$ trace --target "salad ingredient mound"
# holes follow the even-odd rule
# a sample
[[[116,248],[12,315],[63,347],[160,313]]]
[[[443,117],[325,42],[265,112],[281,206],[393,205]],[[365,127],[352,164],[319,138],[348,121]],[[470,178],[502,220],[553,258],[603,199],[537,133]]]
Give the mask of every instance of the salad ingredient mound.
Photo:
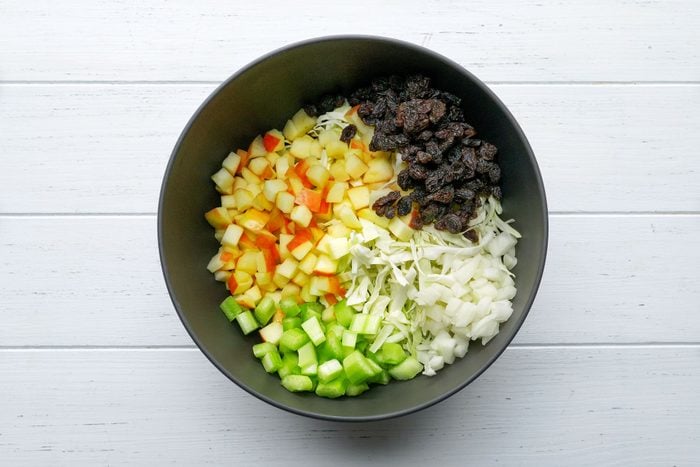
[[[398,175],[410,168],[398,146],[376,150],[375,135],[386,127],[366,123],[360,116],[362,106],[351,96],[352,106],[340,96],[331,96],[298,111],[279,132],[276,128],[254,138],[247,150],[232,151],[212,178],[221,197],[221,205],[204,214],[221,246],[206,266],[231,294],[221,304],[221,311],[247,335],[257,331],[261,339],[251,350],[267,372],[279,375],[283,387],[294,392],[312,392],[321,397],[357,396],[373,385],[411,379],[421,373],[430,376],[467,353],[469,341],[479,339],[486,345],[512,313],[511,299],[517,294],[510,270],[516,265],[515,247],[520,234],[501,218],[500,191],[477,191],[469,204],[441,207],[443,218],[468,206],[470,214],[460,214],[460,230],[441,229],[438,218],[433,226],[420,215],[428,205],[413,197],[419,187],[408,193],[401,185]],[[425,163],[423,170],[438,169]]]

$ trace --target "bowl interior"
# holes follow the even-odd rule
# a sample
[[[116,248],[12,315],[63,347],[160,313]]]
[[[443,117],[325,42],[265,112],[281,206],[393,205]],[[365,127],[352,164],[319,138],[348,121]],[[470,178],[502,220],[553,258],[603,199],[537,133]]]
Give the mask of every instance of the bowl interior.
[[[432,404],[459,390],[481,373],[506,347],[520,326],[533,300],[543,270],[547,232],[546,204],[539,171],[527,141],[511,115],[494,95],[469,73],[447,59],[420,47],[387,39],[353,37],[320,40],[299,44],[262,58],[228,80],[204,103],[183,133],[174,151],[164,179],[159,210],[159,242],[164,273],[172,299],[189,333],[208,358],[226,375],[246,390],[275,405],[304,415],[343,420],[370,420],[403,414]],[[524,235],[517,246],[518,264],[514,270],[518,293],[514,300],[514,314],[487,347],[473,341],[467,356],[444,369],[434,377],[419,377],[413,380],[374,388],[359,397],[329,400],[309,394],[293,394],[282,388],[277,377],[266,374],[250,352],[255,336],[243,337],[237,326],[228,324],[218,306],[228,293],[206,270],[206,264],[218,247],[211,228],[203,218],[204,212],[220,204],[210,179],[230,150],[247,146],[254,136],[269,128],[282,128],[287,118],[302,106],[329,92],[345,92],[367,83],[374,76],[420,72],[432,77],[434,86],[451,92],[462,98],[467,121],[476,128],[480,136],[497,145],[503,173],[504,217],[516,219],[516,228]]]

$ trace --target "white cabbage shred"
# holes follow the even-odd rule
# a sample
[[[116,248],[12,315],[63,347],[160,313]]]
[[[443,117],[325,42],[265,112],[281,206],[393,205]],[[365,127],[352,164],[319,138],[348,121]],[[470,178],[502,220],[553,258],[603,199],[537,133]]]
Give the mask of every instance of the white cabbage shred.
[[[500,219],[501,207],[497,200],[489,197],[479,209],[478,215],[469,225],[479,233],[479,244],[474,244],[462,235],[439,231],[430,226],[415,232],[410,242],[400,242],[387,230],[361,218],[362,230],[350,236],[351,251],[350,274],[353,279],[348,291],[347,302],[362,313],[381,317],[382,325],[369,350],[376,351],[386,342],[398,342],[424,365],[423,374],[430,375],[465,355],[470,341],[480,339],[484,345],[498,333],[500,324],[506,321],[513,313],[511,301],[516,291],[510,270],[516,265],[515,247],[520,234],[508,223]]]

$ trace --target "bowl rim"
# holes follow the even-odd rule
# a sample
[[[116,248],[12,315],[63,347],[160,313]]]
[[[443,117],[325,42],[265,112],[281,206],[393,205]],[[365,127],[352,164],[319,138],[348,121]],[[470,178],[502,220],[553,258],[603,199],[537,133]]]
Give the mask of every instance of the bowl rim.
[[[546,260],[549,234],[548,209],[543,179],[533,151],[521,127],[506,106],[488,86],[463,66],[449,58],[423,46],[390,37],[371,35],[340,34],[317,37],[295,42],[273,50],[246,64],[231,75],[213,90],[192,115],[180,134],[170,155],[161,183],[157,216],[157,236],[161,268],[168,292],[179,318],[189,335],[198,348],[217,369],[246,392],[273,406],[294,414],[322,420],[345,422],[367,422],[385,420],[411,414],[427,408],[445,400],[465,388],[485,372],[502,354],[510,344],[519,331],[531,308],[540,285]],[[373,415],[361,416],[350,416],[332,415],[290,407],[260,393],[240,380],[217,361],[206,348],[201,345],[175,297],[175,291],[170,280],[164,251],[163,236],[164,231],[163,206],[167,186],[180,146],[203,111],[209,104],[225,87],[252,68],[281,53],[315,44],[336,41],[362,41],[387,43],[416,51],[433,57],[446,63],[466,76],[499,107],[516,132],[516,136],[524,143],[526,155],[534,169],[538,194],[542,200],[543,233],[540,242],[542,252],[537,269],[533,286],[525,302],[523,312],[518,321],[514,323],[513,331],[500,348],[475,372],[454,388],[438,396],[405,409]]]

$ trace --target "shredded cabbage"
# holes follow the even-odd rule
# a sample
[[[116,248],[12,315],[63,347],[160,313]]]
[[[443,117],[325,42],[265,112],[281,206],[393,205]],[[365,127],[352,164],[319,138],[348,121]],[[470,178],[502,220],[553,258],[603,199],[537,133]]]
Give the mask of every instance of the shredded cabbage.
[[[470,226],[479,234],[479,241],[476,245],[462,235],[439,231],[430,226],[415,232],[410,242],[399,242],[389,231],[361,218],[362,230],[351,234],[350,241],[351,258],[349,268],[353,279],[348,291],[347,303],[363,314],[380,317],[381,326],[369,349],[376,352],[384,342],[398,342],[424,365],[424,375],[433,375],[439,370],[467,353],[470,340],[481,339],[482,346],[498,334],[500,324],[510,317],[513,311],[511,301],[516,292],[510,269],[516,265],[515,248],[520,234],[508,223],[500,219],[501,205],[495,198],[489,198],[483,202]]]

